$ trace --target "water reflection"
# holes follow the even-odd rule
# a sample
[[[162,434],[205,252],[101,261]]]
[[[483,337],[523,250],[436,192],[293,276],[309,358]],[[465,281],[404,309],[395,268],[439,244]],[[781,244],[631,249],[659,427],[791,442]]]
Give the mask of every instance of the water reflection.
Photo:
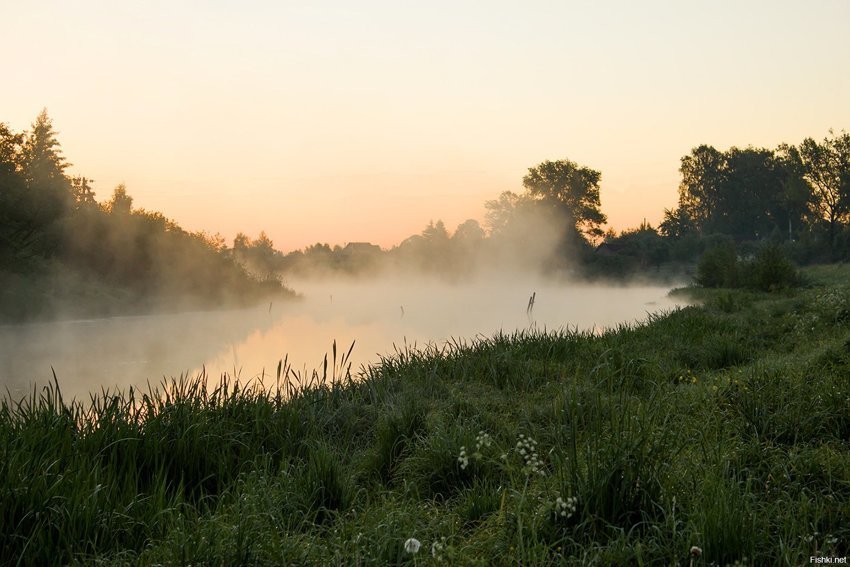
[[[164,377],[193,372],[224,348],[236,348],[249,336],[265,333],[280,321],[282,313],[270,313],[266,308],[124,317],[6,326],[0,326],[0,385],[6,387],[15,398],[51,380],[54,370],[65,397],[88,398],[88,393],[132,385],[143,386],[149,381],[155,385]]]

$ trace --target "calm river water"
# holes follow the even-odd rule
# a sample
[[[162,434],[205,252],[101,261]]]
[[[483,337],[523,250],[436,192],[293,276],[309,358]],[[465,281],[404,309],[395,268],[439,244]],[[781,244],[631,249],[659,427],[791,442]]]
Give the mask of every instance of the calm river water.
[[[394,351],[394,345],[440,343],[450,338],[466,339],[535,326],[548,329],[571,328],[600,330],[620,323],[644,320],[648,313],[674,309],[679,304],[667,296],[669,288],[648,286],[611,287],[486,279],[470,285],[392,280],[361,282],[299,282],[295,287],[304,291],[304,301],[266,304],[248,309],[165,314],[5,326],[0,326],[0,385],[17,398],[52,380],[54,370],[65,397],[88,399],[90,392],[160,383],[162,379],[183,374],[196,375],[205,367],[208,376],[217,380],[223,372],[244,379],[274,375],[278,362],[286,356],[295,370],[319,369],[334,340],[343,352],[355,341],[352,357],[354,370]],[[536,292],[532,317],[527,316],[528,300]]]

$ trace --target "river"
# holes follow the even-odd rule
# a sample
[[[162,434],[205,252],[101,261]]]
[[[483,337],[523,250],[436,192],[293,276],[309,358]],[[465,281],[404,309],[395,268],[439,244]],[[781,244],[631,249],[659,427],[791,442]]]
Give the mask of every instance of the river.
[[[158,385],[163,379],[183,375],[195,376],[203,370],[214,381],[225,373],[243,380],[274,375],[279,361],[286,356],[293,369],[308,373],[319,367],[335,340],[339,351],[347,351],[353,342],[352,371],[406,345],[439,344],[450,338],[465,339],[528,328],[601,330],[621,323],[643,321],[649,313],[673,309],[681,303],[668,297],[669,288],[650,285],[619,287],[484,278],[474,284],[456,285],[435,281],[419,282],[407,279],[334,282],[322,281],[298,282],[297,289],[309,290],[301,301],[274,302],[246,309],[188,312],[0,326],[0,383],[15,399],[52,381],[54,371],[65,398],[88,399],[91,392]],[[532,294],[536,296],[530,314],[527,307]]]

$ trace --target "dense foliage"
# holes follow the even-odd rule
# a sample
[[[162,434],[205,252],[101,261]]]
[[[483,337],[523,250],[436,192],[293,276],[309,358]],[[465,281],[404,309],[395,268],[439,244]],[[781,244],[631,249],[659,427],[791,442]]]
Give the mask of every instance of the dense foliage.
[[[63,156],[49,117],[43,111],[26,134],[15,133],[0,123],[0,321],[61,314],[94,314],[164,305],[196,306],[217,305],[227,301],[250,301],[266,295],[285,291],[275,278],[252,277],[219,238],[202,233],[189,233],[159,213],[132,208],[132,199],[123,185],[119,185],[108,202],[97,203],[90,180],[84,177],[70,177],[65,173],[69,165]]]
[[[304,275],[373,275],[387,271],[417,272],[457,279],[486,268],[567,274],[571,277],[622,279],[639,275],[657,278],[680,278],[683,273],[693,273],[707,285],[787,286],[793,278],[784,277],[782,284],[754,284],[752,279],[738,281],[734,269],[717,265],[718,273],[709,274],[722,255],[734,250],[736,264],[752,258],[770,242],[772,253],[799,264],[850,260],[850,133],[832,133],[820,143],[809,137],[797,146],[783,144],[774,150],[750,147],[721,150],[702,144],[681,159],[678,206],[666,211],[658,229],[645,222],[637,228],[603,234],[605,219],[600,200],[600,172],[565,159],[543,162],[529,169],[520,194],[508,190],[486,204],[486,226],[470,218],[451,232],[439,219],[388,251],[363,241],[334,246],[321,243],[286,254],[277,251],[264,231],[254,240],[240,232],[229,249],[220,237],[186,232],[160,214],[134,208],[124,185],[117,186],[109,202],[96,203],[89,178],[67,176],[67,167],[49,119],[44,111],[26,134],[16,134],[0,123],[0,278],[7,292],[0,296],[0,316],[24,318],[97,288],[103,305],[128,303],[129,298],[191,296],[197,301],[218,301],[225,295],[251,297],[274,288],[276,278]]]

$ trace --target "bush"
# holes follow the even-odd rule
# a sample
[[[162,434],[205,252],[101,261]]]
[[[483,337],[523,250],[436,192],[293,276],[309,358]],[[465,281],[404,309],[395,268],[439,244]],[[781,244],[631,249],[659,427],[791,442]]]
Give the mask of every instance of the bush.
[[[730,239],[719,240],[713,247],[707,249],[700,259],[697,266],[696,283],[703,287],[715,288],[720,287],[736,287],[738,282],[738,265],[734,242]]]
[[[799,286],[801,279],[798,271],[781,246],[775,242],[769,242],[761,245],[753,255],[747,254],[750,259],[738,260],[733,241],[725,239],[718,241],[703,254],[697,266],[696,283],[705,288],[731,288],[742,287],[764,291],[774,291]]]
[[[747,287],[752,287],[764,291],[771,291],[799,286],[800,278],[797,269],[778,244],[771,242],[761,247],[754,260],[747,265],[745,270]]]

